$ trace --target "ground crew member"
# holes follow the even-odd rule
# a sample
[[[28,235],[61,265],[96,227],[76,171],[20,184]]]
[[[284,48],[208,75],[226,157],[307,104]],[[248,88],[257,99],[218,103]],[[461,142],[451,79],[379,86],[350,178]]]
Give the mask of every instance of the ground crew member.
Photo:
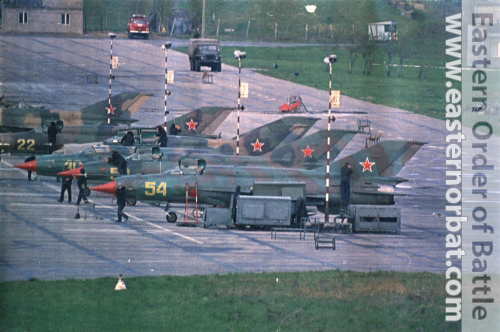
[[[64,194],[66,190],[68,194],[68,203],[71,203],[72,198],[71,187],[73,178],[71,176],[67,177],[63,177],[60,196],[58,202],[63,202],[64,200]],[[70,170],[69,169],[68,164],[64,166],[64,171]]]
[[[135,140],[134,135],[132,131],[128,131],[122,138],[121,141],[121,145],[124,146],[133,146],[135,142]]]
[[[156,128],[159,134],[154,136],[158,138],[158,139],[160,147],[166,147],[167,145],[167,135],[165,131],[162,126],[157,126]]]
[[[127,175],[127,162],[123,156],[116,151],[112,151],[111,157],[109,159],[108,157],[108,162],[112,163],[118,166],[118,171],[120,175]]]
[[[33,153],[31,156],[25,159],[25,163],[28,162],[36,160],[36,158]],[[28,179],[29,181],[33,180],[32,177],[32,171],[28,170],[27,173],[28,171]]]
[[[350,195],[350,177],[353,172],[348,162],[347,161],[341,169],[341,194],[342,202],[349,203]]]
[[[178,135],[181,131],[181,129],[173,123],[172,123],[171,127],[169,129],[169,134],[174,135]]]
[[[238,185],[237,184],[235,193],[233,194],[232,211],[232,217],[233,223],[236,223],[237,202],[237,200],[240,194],[241,187]]]
[[[47,132],[48,137],[49,149],[49,154],[53,154],[51,153],[55,150],[57,133],[58,133],[58,129],[55,122],[51,122]]]
[[[123,214],[123,210],[126,204],[126,189],[124,186],[120,186],[116,191],[118,209],[117,212],[118,218],[117,222],[122,222],[122,217],[124,217],[126,222],[127,220],[128,222],[128,217],[124,212]]]
[[[76,205],[79,205],[82,199],[83,199],[85,203],[88,203],[88,201],[85,195],[85,190],[87,187],[87,179],[86,174],[84,169],[83,167],[80,171],[80,175],[77,182],[79,190],[79,193]]]

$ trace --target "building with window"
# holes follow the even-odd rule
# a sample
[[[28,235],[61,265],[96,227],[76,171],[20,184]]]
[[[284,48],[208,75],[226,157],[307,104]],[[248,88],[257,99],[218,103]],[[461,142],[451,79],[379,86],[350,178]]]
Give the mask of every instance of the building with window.
[[[69,34],[83,34],[83,0],[2,0],[2,31],[6,32],[25,33],[46,33]]]
[[[368,30],[369,40],[380,41],[389,41],[398,39],[397,34],[397,22],[391,21],[383,22],[372,23],[368,24]]]

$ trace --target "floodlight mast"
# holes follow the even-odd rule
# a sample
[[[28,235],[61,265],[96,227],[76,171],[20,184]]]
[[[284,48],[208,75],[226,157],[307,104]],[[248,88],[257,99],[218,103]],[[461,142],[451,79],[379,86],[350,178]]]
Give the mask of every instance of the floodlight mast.
[[[234,52],[234,57],[239,60],[238,61],[238,66],[239,70],[238,75],[238,104],[237,125],[237,134],[236,151],[236,155],[239,155],[239,146],[240,118],[240,110],[244,110],[244,106],[241,103],[241,60],[245,58],[247,53],[237,50],[235,51]]]
[[[329,65],[329,97],[328,120],[328,135],[327,142],[328,146],[327,150],[326,171],[326,185],[325,208],[325,223],[329,223],[329,198],[330,176],[330,154],[331,142],[330,138],[331,128],[331,122],[335,122],[335,117],[331,115],[331,110],[332,106],[331,102],[332,92],[332,64],[337,61],[337,56],[333,54],[323,59],[324,63]]]
[[[166,41],[161,47],[165,52],[165,75],[164,92],[165,90],[164,99],[164,129],[168,136],[167,119],[168,112],[167,107],[167,96],[171,94],[169,90],[168,89],[168,49],[170,49],[172,45],[171,41]]]
[[[109,76],[108,103],[107,111],[108,119],[108,124],[110,124],[110,118],[111,114],[114,114],[114,109],[111,103],[112,87],[112,66],[113,58],[112,54],[113,46],[113,39],[116,38],[116,34],[115,34],[111,32],[107,34],[110,39],[110,72]]]

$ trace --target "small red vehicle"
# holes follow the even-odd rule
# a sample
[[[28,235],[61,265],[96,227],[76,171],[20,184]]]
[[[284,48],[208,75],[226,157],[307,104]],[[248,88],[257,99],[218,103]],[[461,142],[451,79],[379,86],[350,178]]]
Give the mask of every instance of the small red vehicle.
[[[128,39],[132,39],[134,35],[141,36],[142,36],[146,39],[149,39],[150,25],[145,15],[142,15],[134,14],[130,20],[129,20],[127,28],[128,34]]]

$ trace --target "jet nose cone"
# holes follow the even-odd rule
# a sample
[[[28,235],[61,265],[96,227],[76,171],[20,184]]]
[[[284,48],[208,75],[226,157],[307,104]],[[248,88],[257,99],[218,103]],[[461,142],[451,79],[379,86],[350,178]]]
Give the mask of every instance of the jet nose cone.
[[[102,185],[96,186],[89,188],[92,190],[109,193],[110,194],[115,194],[116,190],[116,182],[113,181]]]
[[[32,160],[34,161],[31,161],[16,165],[14,167],[21,169],[25,169],[24,170],[36,172],[37,167],[36,160]]]
[[[81,167],[76,168],[72,170],[63,171],[56,174],[59,176],[67,177],[74,176],[79,176],[81,175],[80,170],[82,169],[82,165]]]

